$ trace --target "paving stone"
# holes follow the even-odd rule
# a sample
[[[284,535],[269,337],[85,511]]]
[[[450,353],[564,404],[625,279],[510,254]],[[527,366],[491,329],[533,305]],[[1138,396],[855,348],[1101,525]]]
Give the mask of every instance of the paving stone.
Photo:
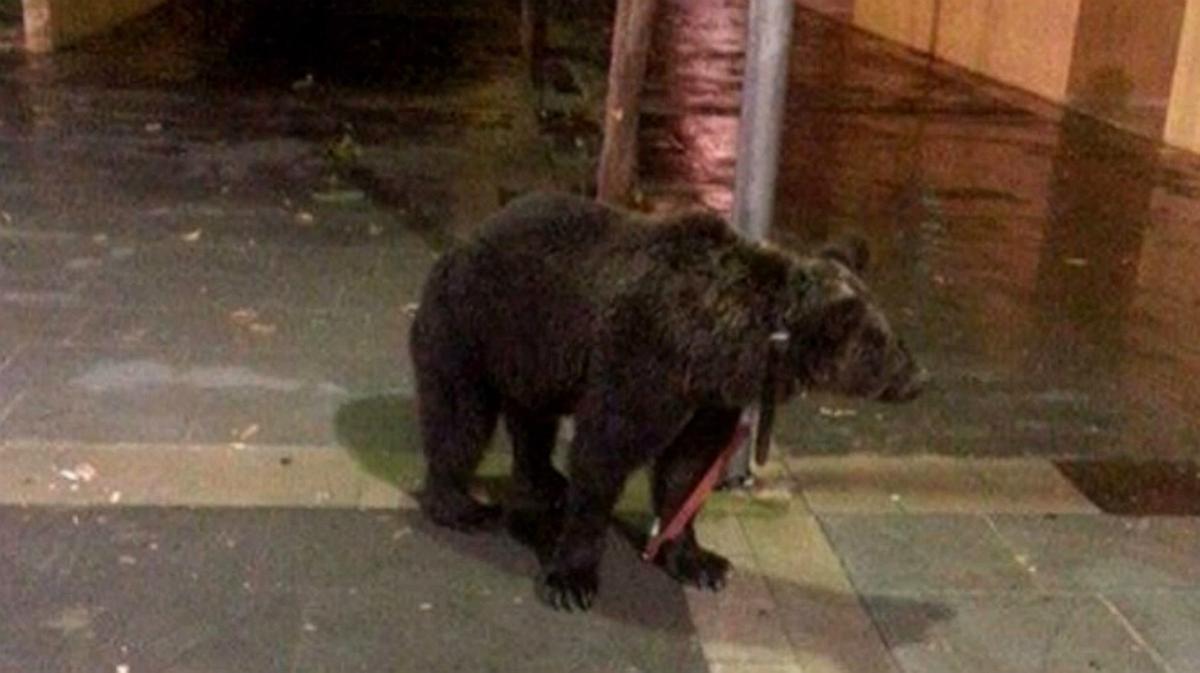
[[[694,521],[697,538],[703,546],[731,559],[742,560],[751,560],[751,549],[738,517],[729,515],[706,515],[702,513]]]
[[[1036,569],[1035,577],[1038,585],[1051,590],[1084,592],[1114,590],[1163,589],[1198,589],[1200,583],[1200,522],[1193,518],[1128,518],[1081,516],[1036,517],[998,516],[994,518],[996,529],[1015,553],[1023,558],[1025,564]]]
[[[820,513],[1062,513],[1097,512],[1097,508],[1058,473],[1051,462],[1034,459],[969,459],[931,456],[893,457],[851,455],[835,457],[806,457],[789,459],[788,464],[810,507]]]
[[[0,503],[27,505],[99,506],[194,506],[245,507],[290,506],[312,508],[414,509],[413,497],[368,472],[352,455],[342,449],[286,446],[256,446],[238,449],[228,445],[123,444],[102,446],[80,443],[27,443],[0,444]]]
[[[536,566],[532,552],[500,536],[465,536],[427,529],[418,519],[350,511],[126,509],[101,511],[0,508],[0,604],[21,611],[21,619],[0,619],[0,662],[35,671],[115,670],[122,663],[132,670],[327,671],[392,670],[402,661],[404,670],[656,671],[707,671],[687,615],[682,589],[655,568],[640,562],[630,548],[615,540],[603,571],[604,591],[593,613],[556,613],[538,603],[531,592]]]
[[[4,325],[0,332],[0,361],[3,361],[5,353],[12,353],[18,346],[27,345],[40,346],[61,344],[81,328],[88,313],[87,308],[37,305],[13,305],[0,303],[0,325]]]
[[[853,673],[881,672],[894,673],[896,669],[871,620],[815,518],[791,512],[783,516],[744,518],[743,526],[753,551],[754,568],[764,576],[777,607],[778,617],[802,670],[814,673]]]
[[[687,591],[687,600],[706,660],[717,663],[747,663],[789,665],[797,663],[786,633],[779,621],[778,607],[773,598],[766,578],[750,570],[737,568],[721,592]]]
[[[908,673],[1026,673],[1031,670],[1058,673],[1093,673],[1097,671],[1117,671],[1133,673],[1157,673],[1161,671],[1149,653],[1142,649],[1100,601],[1092,597],[1021,595],[966,597],[940,597],[925,610],[870,596],[866,600],[902,669]],[[940,611],[939,615],[930,615],[931,608]]]
[[[1196,638],[1200,630],[1200,591],[1181,591],[1177,592],[1114,593],[1106,596],[1135,630],[1162,659],[1172,673],[1200,673],[1200,639]]]
[[[1029,575],[983,517],[945,515],[913,516],[891,515],[828,515],[820,518],[833,546],[858,592],[867,595],[930,595],[1030,590],[1035,587]]]
[[[321,311],[244,307],[232,310],[209,306],[187,309],[114,309],[96,312],[76,331],[71,344],[106,350],[182,347],[200,359],[257,356],[322,356],[332,353],[343,353],[359,359],[382,359],[389,356],[399,361],[407,355],[407,342],[411,319],[401,307],[386,311],[348,310]]]

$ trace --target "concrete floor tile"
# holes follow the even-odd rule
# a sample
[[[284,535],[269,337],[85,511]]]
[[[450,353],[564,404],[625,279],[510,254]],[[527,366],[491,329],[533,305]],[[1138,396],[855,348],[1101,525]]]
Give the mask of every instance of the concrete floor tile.
[[[864,595],[928,595],[1031,590],[1035,587],[1030,576],[983,517],[967,515],[828,515],[820,517],[834,549],[841,559],[854,586]]]
[[[93,395],[76,391],[55,391],[40,389],[26,392],[12,408],[0,428],[0,436],[9,439],[73,440],[100,443],[129,441],[140,442],[177,442],[185,440],[196,409],[193,401],[185,394],[170,392],[162,394],[123,394]]]
[[[73,443],[29,443],[0,445],[0,502],[7,504],[93,506],[184,506],[257,507],[283,506],[309,508],[416,509],[412,497],[370,474],[343,450],[331,448],[270,446],[238,449],[225,445],[202,446],[138,445],[134,444],[102,446]]]
[[[1054,673],[1093,673],[1097,671],[1119,671],[1123,673],[1161,673],[1152,656],[1139,645],[1098,599],[1088,596],[1073,597],[1030,595],[938,598],[943,609],[953,616],[931,619],[929,615],[868,596],[866,600],[902,669],[907,673],[1025,673],[1038,670]]]
[[[890,458],[871,456],[848,456],[833,458],[801,458],[789,460],[789,465],[811,508],[817,513],[844,513],[933,512],[956,513],[976,511],[978,498],[983,484],[981,476],[968,461],[936,457]]]
[[[1078,514],[1099,513],[1099,509],[1058,471],[1051,461],[1038,459],[978,459],[971,462],[983,477],[984,489],[978,499],[985,504],[980,511],[999,513],[1022,514]]]
[[[886,649],[816,519],[796,513],[775,517],[743,518],[742,525],[752,550],[756,567],[766,579],[782,625],[802,670],[817,672],[895,672]]]
[[[415,516],[333,510],[133,508],[117,509],[0,508],[0,605],[22,613],[0,621],[0,660],[16,671],[112,671],[122,663],[134,671],[281,671],[482,670],[589,673],[667,670],[700,673],[708,670],[689,620],[682,589],[656,569],[638,560],[632,549],[614,544],[602,570],[603,591],[592,613],[556,613],[538,602],[531,591],[537,564],[533,553],[504,536],[457,534],[427,527]]]
[[[747,558],[751,556],[751,549],[738,517],[731,515],[708,515],[702,514],[695,520],[694,525],[697,537],[701,545],[729,558]]]
[[[754,568],[737,568],[724,589],[717,593],[694,590],[686,591],[689,609],[706,659],[710,662],[764,663],[782,665],[790,665],[796,663],[789,640],[779,620],[779,612],[765,577],[758,574]]]
[[[1039,586],[1052,590],[1085,592],[1114,590],[1121,591],[1160,589],[1200,589],[1200,521],[1194,518],[1122,518],[1102,516],[1075,516],[1039,517],[997,516],[993,518],[997,531],[1026,565],[1036,570],[1035,577]]]
[[[0,390],[22,392],[21,400],[12,407],[0,430],[0,434],[8,438],[70,439],[105,443],[124,441],[180,441],[186,437],[189,420],[194,414],[194,404],[187,392],[162,385],[166,374],[186,357],[173,349],[150,353],[142,351],[119,354],[83,348],[40,348],[23,349],[0,373]]]
[[[1033,459],[970,459],[930,456],[900,458],[856,455],[835,457],[806,457],[789,459],[788,464],[810,507],[818,513],[1090,513],[1099,511],[1046,461]]]
[[[802,667],[799,663],[785,664],[768,664],[749,662],[714,662],[709,667],[710,673],[806,673],[809,669]]]
[[[188,434],[189,441],[205,444],[237,442],[241,441],[247,444],[284,444],[322,446],[337,446],[336,416],[339,408],[349,401],[349,396],[342,393],[324,392],[307,387],[296,391],[262,391],[250,390],[204,391],[194,396],[197,412],[189,427]]]
[[[89,309],[80,306],[70,307],[35,305],[13,305],[0,303],[0,325],[4,326],[0,333],[0,361],[4,354],[22,345],[40,346],[61,344],[80,329],[89,313]]]
[[[1173,592],[1115,593],[1104,596],[1136,632],[1162,659],[1172,673],[1200,673],[1200,613],[1200,591],[1181,591]]]

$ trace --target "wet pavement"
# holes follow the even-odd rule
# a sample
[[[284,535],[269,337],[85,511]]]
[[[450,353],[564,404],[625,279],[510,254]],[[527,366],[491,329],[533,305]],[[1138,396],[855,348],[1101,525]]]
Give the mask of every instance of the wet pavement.
[[[542,186],[588,192],[594,173],[607,41],[604,9],[564,3],[551,27],[550,89],[534,92],[518,53],[516,13],[483,2],[250,3],[179,0],[110,36],[53,57],[29,59],[0,47],[0,606],[0,671],[397,670],[1028,671],[1197,671],[1196,631],[1200,351],[1190,336],[1200,312],[1197,161],[915,57],[803,10],[798,12],[775,240],[798,249],[845,229],[867,234],[876,260],[869,279],[938,383],[920,402],[900,408],[813,397],[789,406],[780,423],[781,456],[754,497],[725,493],[709,506],[702,534],[740,568],[730,589],[716,596],[678,588],[637,560],[629,541],[614,535],[600,610],[586,617],[554,615],[532,599],[535,554],[502,535],[470,539],[426,529],[410,500],[420,469],[406,337],[419,286],[439,252],[514,194]],[[727,209],[733,168],[743,3],[670,1],[663,4],[642,126],[642,204],[651,209],[696,202]],[[638,482],[620,508],[623,522],[645,524],[645,487]],[[488,488],[502,487],[503,457],[486,467]]]
[[[949,452],[962,454],[1194,458],[1200,445],[1200,351],[1189,334],[1200,321],[1200,288],[1191,274],[1200,259],[1197,160],[929,61],[851,31],[819,15],[797,12],[774,238],[787,245],[801,245],[852,229],[869,237],[876,262],[869,279],[937,380],[920,405],[888,411],[829,399],[802,408],[783,433],[785,443],[813,451]],[[727,210],[732,197],[742,19],[735,2],[674,3],[658,34],[669,55],[653,67],[642,154],[650,197],[668,203],[696,200]],[[810,420],[823,407],[832,413]]]

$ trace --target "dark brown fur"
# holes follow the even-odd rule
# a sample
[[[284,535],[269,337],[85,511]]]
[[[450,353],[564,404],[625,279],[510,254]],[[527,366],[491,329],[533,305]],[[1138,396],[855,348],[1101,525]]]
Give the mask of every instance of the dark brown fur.
[[[514,447],[514,480],[521,494],[563,507],[564,521],[555,552],[544,567],[540,595],[554,606],[588,608],[597,589],[596,572],[609,515],[631,470],[654,460],[654,501],[660,517],[674,513],[698,477],[733,434],[741,409],[757,401],[767,381],[771,334],[790,334],[784,365],[788,384],[883,399],[905,399],[916,394],[922,376],[849,265],[865,259],[856,249],[833,249],[819,257],[797,258],[740,240],[715,214],[693,213],[652,221],[567,195],[538,194],[519,199],[491,218],[476,238],[443,256],[428,279],[411,337],[428,469],[422,507],[439,524],[468,529],[493,523],[500,513],[468,496],[468,484],[502,414]],[[698,546],[691,529],[665,549],[660,563],[682,581],[719,589],[729,563]],[[566,480],[551,465],[550,458],[561,415],[574,415],[576,427]],[[780,385],[784,398],[794,385]]]

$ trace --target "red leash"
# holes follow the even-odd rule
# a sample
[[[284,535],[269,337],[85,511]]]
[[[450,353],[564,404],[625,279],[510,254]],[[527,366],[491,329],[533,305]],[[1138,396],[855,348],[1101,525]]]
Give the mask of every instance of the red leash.
[[[642,554],[643,561],[653,561],[664,543],[679,536],[698,511],[724,473],[727,465],[733,456],[745,442],[750,432],[750,424],[740,420],[731,442],[722,451],[693,489],[687,498],[665,527],[658,529],[658,520]]]

